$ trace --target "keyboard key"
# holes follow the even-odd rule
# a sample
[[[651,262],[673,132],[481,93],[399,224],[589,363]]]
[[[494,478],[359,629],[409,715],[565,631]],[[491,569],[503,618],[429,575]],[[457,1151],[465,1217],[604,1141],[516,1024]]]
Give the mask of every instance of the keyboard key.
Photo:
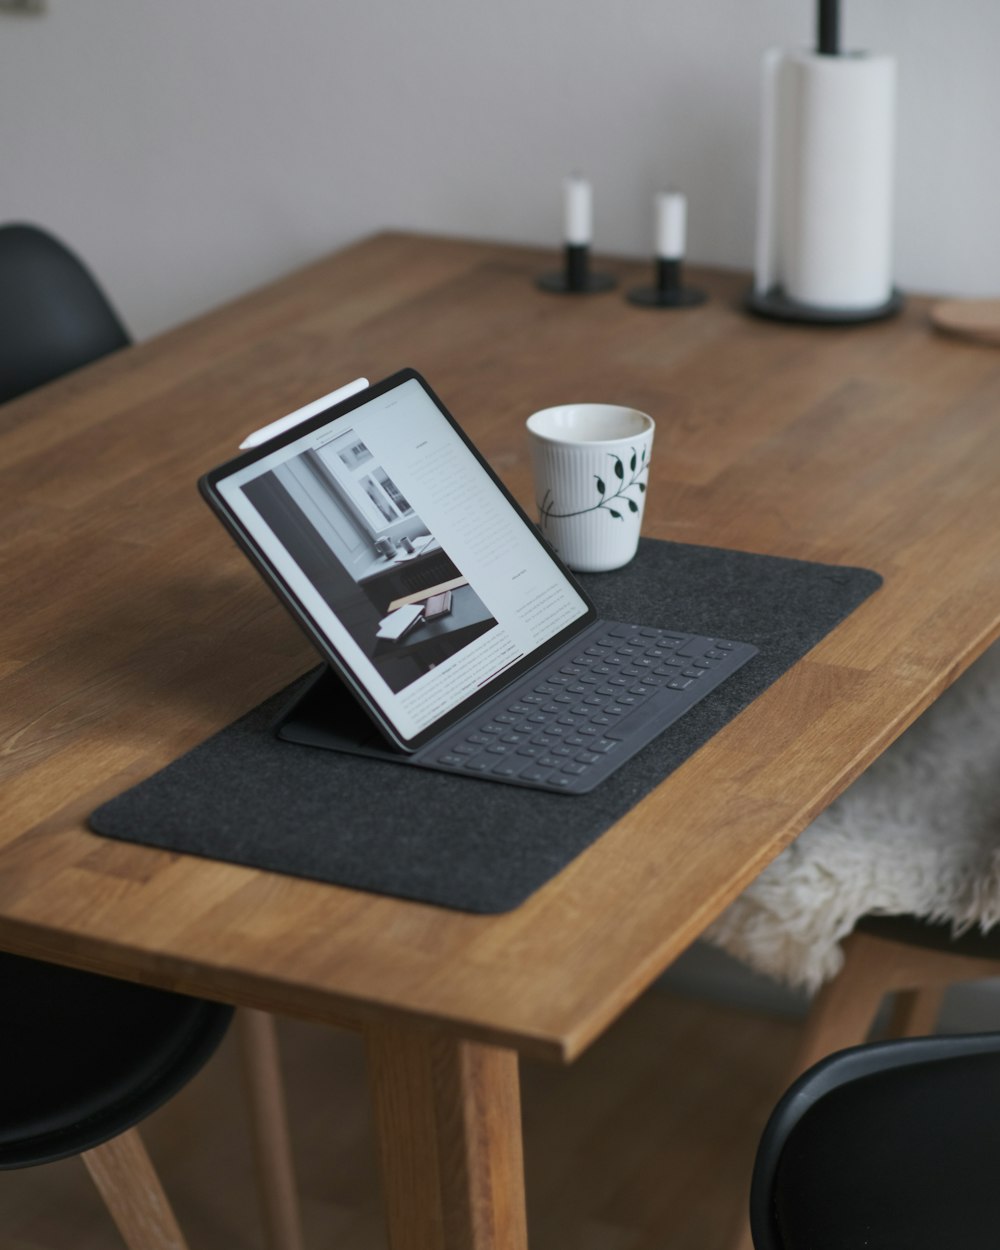
[[[475,758],[465,760],[464,765],[466,769],[478,771],[486,771],[493,765],[495,758],[485,754]]]
[[[492,739],[488,736],[479,732],[474,732],[468,735],[467,741],[471,744],[478,746],[488,745]]]
[[[618,744],[613,740],[601,738],[590,744],[591,749],[595,752],[605,754],[614,748]]]
[[[500,759],[492,769],[493,775],[504,776],[516,776],[520,771],[520,763],[512,759]]]
[[[526,743],[516,749],[516,754],[520,756],[526,756],[532,758],[536,757],[542,753],[542,747],[530,743]]]
[[[580,775],[587,772],[586,765],[575,762],[571,762],[563,765],[561,771],[566,774],[573,775]]]
[[[690,686],[692,683],[692,679],[681,677],[672,679],[668,683],[668,687],[672,689],[683,690]]]
[[[550,769],[541,767],[536,764],[532,764],[520,772],[519,776],[524,780],[541,782],[546,780],[550,774]]]
[[[461,755],[453,753],[449,753],[439,757],[439,763],[452,766],[462,766],[466,761]]]
[[[682,671],[682,676],[693,679],[701,678],[704,674],[704,670],[699,668],[687,668]]]

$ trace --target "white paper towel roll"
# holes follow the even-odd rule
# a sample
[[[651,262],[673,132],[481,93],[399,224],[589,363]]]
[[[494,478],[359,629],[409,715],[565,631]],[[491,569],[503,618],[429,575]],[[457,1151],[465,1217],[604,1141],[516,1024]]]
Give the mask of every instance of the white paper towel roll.
[[[762,294],[778,286],[792,300],[817,307],[850,310],[879,306],[890,298],[892,287],[892,203],[895,118],[895,60],[881,55],[826,56],[804,52],[774,51],[764,61],[762,133],[756,288]]]

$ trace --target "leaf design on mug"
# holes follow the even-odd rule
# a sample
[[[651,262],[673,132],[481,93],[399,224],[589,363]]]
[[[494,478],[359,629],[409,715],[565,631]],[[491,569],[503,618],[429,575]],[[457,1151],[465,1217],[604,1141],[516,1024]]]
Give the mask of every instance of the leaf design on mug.
[[[633,446],[629,459],[630,477],[626,482],[624,463],[621,458],[613,453],[607,453],[613,462],[613,472],[619,483],[613,494],[608,495],[606,482],[602,476],[594,474],[595,483],[600,499],[589,507],[569,512],[558,512],[554,510],[556,505],[550,490],[546,490],[543,500],[539,504],[540,522],[544,531],[550,519],[562,519],[582,515],[593,511],[604,510],[614,519],[623,520],[623,513],[610,506],[614,501],[623,500],[632,514],[640,512],[639,504],[627,494],[634,486],[642,496],[646,490],[646,485],[640,478],[648,473],[647,450],[643,445],[640,455]]]

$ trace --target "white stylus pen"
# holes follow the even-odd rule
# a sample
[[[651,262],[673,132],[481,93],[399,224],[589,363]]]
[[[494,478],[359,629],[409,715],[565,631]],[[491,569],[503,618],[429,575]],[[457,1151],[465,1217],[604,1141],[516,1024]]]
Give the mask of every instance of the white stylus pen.
[[[249,434],[239,445],[240,450],[257,447],[314,415],[318,414],[331,406],[356,394],[370,385],[366,378],[358,378],[350,383],[307,405]]]

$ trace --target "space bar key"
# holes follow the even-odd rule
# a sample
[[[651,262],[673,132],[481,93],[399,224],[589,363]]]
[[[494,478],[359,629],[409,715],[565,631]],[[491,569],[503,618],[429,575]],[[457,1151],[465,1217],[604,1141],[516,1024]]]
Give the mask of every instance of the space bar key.
[[[621,741],[633,741],[643,726],[652,724],[654,730],[649,735],[649,740],[665,729],[677,719],[697,701],[683,697],[681,692],[676,692],[677,699],[665,700],[662,694],[650,698],[618,718],[614,725],[605,730],[604,737]]]

